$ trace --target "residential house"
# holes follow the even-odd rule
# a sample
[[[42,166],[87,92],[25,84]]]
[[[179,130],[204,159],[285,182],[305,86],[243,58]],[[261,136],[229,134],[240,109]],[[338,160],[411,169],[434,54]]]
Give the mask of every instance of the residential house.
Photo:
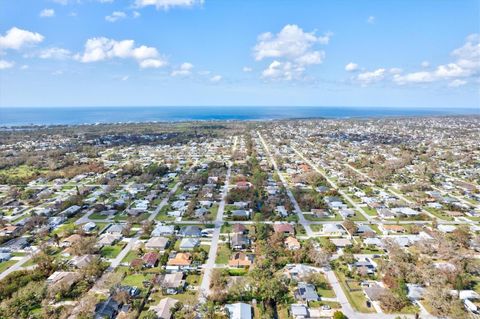
[[[331,236],[341,236],[345,234],[346,234],[346,232],[344,228],[341,225],[337,224],[324,224],[323,227],[323,234]]]
[[[145,247],[148,249],[155,249],[160,251],[164,251],[168,244],[169,243],[169,239],[165,237],[152,237],[146,242]]]
[[[11,255],[10,253],[6,252],[0,252],[0,262],[4,262],[10,260],[12,256]]]
[[[347,247],[352,246],[352,243],[350,239],[344,238],[331,238],[330,241],[338,248],[343,248]]]
[[[231,245],[232,249],[237,250],[249,248],[250,242],[246,235],[244,235],[240,233],[236,233],[231,236]]]
[[[239,268],[246,268],[251,266],[253,262],[253,255],[247,254],[243,252],[235,252],[232,256],[228,262],[228,266],[230,267]]]
[[[78,242],[81,240],[82,240],[82,236],[81,236],[77,234],[73,234],[69,236],[68,237],[61,240],[59,245],[61,246],[59,247],[69,247]]]
[[[105,233],[115,235],[122,235],[124,228],[125,227],[121,224],[112,224],[110,227],[109,226],[105,232]]]
[[[149,268],[155,267],[158,261],[159,257],[158,253],[154,252],[147,252],[142,258],[143,262],[144,260],[144,265]]]
[[[239,210],[235,210],[231,212],[232,216],[233,219],[238,220],[245,220],[249,218],[250,213],[248,211],[241,209]]]
[[[183,272],[172,272],[174,273],[165,274],[162,279],[161,284],[162,288],[169,294],[175,294],[179,292],[182,292],[185,286],[185,280],[183,280],[183,276],[184,276]]]
[[[294,294],[296,299],[303,302],[317,301],[321,300],[317,293],[314,285],[303,282],[299,282]]]
[[[248,234],[249,232],[248,228],[242,224],[237,224],[239,223],[232,225],[232,231],[233,233]]]
[[[200,240],[196,238],[192,238],[188,237],[190,238],[183,238],[180,243],[180,247],[179,245],[180,250],[192,250],[200,244]]]
[[[392,234],[405,233],[405,231],[406,231],[404,227],[400,225],[393,225],[385,224],[381,224],[379,227],[380,230],[385,234]]]
[[[4,237],[9,236],[16,236],[18,233],[20,229],[18,226],[10,225],[8,225],[0,229],[0,236]]]
[[[225,305],[225,309],[228,317],[230,319],[252,319],[252,315],[251,306],[248,304],[239,302],[239,303]]]
[[[175,231],[175,227],[172,225],[166,225],[158,224],[154,229],[151,234],[152,237],[168,236],[173,235]]]
[[[70,286],[79,278],[79,274],[77,272],[63,271],[56,271],[50,275],[46,280],[47,284],[52,285],[54,285],[60,282],[64,283],[69,286]]]
[[[178,300],[168,297],[160,300],[160,301],[157,305],[150,308],[150,309],[154,311],[158,319],[171,319],[172,315],[172,310],[178,302]]]
[[[301,248],[300,242],[294,237],[290,236],[284,240],[285,247],[289,250],[297,250]]]
[[[111,297],[109,297],[106,301],[98,303],[95,308],[95,319],[112,319],[116,318],[117,315],[119,311],[121,305]]]
[[[201,237],[201,228],[197,226],[188,225],[190,226],[185,226],[181,228],[178,234],[181,237]]]
[[[295,234],[295,230],[293,226],[291,224],[287,223],[277,223],[273,225],[274,231],[277,233],[282,233],[283,235],[290,236],[294,236]]]
[[[88,233],[93,231],[97,226],[94,222],[89,222],[87,223],[82,227],[84,231]]]
[[[85,268],[86,266],[91,265],[89,264],[93,261],[98,257],[96,255],[86,254],[88,255],[77,256],[73,257],[69,262],[69,264],[79,269]]]
[[[97,242],[97,246],[102,247],[106,246],[110,246],[114,244],[122,238],[122,235],[120,234],[115,234],[106,233],[102,234]]]
[[[189,253],[182,253],[178,252],[180,253],[173,253],[173,257],[171,255],[167,263],[168,266],[174,266],[180,268],[185,268],[190,266],[192,262],[191,254]]]
[[[380,286],[380,285],[376,283],[372,283],[368,285],[370,286],[364,287],[364,293],[367,298],[370,302],[375,302],[379,301],[381,296],[385,293],[386,289]]]

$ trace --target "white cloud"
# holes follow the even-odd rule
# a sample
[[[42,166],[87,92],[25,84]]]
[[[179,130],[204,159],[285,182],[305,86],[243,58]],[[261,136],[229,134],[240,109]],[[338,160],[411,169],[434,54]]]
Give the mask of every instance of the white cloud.
[[[132,15],[134,19],[135,18],[139,18],[141,16],[140,12],[136,11],[133,11]]]
[[[375,22],[375,17],[373,16],[369,16],[367,19],[367,23],[372,24],[376,23]]]
[[[358,74],[356,78],[359,82],[365,85],[382,80],[385,76],[385,72],[386,70],[384,68],[380,68],[373,71],[369,71]]]
[[[129,77],[128,75],[124,76],[123,76],[119,79],[122,81],[126,81],[130,78]]]
[[[9,29],[4,36],[0,36],[0,50],[5,49],[11,49],[18,50],[25,46],[32,45],[42,42],[44,40],[44,36],[38,33],[25,30],[16,27],[12,27],[14,28]]]
[[[171,72],[171,76],[187,76],[191,75],[191,71],[194,67],[193,64],[186,62],[184,63],[182,63],[179,68]]]
[[[125,40],[119,41],[102,37],[86,40],[84,52],[75,56],[78,60],[84,63],[96,62],[116,58],[124,59],[131,58],[136,60],[141,68],[158,68],[167,65],[166,59],[160,55],[156,48],[152,47],[148,47],[144,45],[137,47],[136,48],[134,40]]]
[[[40,12],[39,16],[42,17],[54,17],[55,15],[55,10],[53,9],[44,9]]]
[[[325,51],[315,49],[317,45],[324,44],[328,44],[331,34],[328,33],[322,36],[318,36],[313,32],[305,32],[297,25],[290,24],[284,26],[281,31],[276,34],[269,32],[261,34],[257,37],[257,42],[253,49],[253,54],[256,61],[260,61],[266,59],[274,59],[262,73],[262,78],[269,78],[289,80],[298,79],[302,78],[304,72],[309,65],[314,65],[322,63],[325,58]]]
[[[245,66],[245,67],[242,68],[242,71],[248,73],[248,72],[252,72],[254,70],[250,67]]]
[[[279,58],[283,57],[296,59],[300,58],[306,54],[311,54],[311,48],[316,44],[328,44],[330,36],[330,34],[317,37],[314,32],[309,33],[304,31],[296,25],[286,25],[278,34],[274,35],[269,32],[261,34],[253,50],[255,59],[259,61],[265,58]]]
[[[167,63],[165,60],[161,59],[147,59],[139,62],[139,66],[144,69],[147,68],[160,68],[168,64]]]
[[[433,71],[423,71],[408,73],[404,75],[398,76],[393,79],[397,84],[420,83],[447,80],[452,80],[449,86],[458,86],[466,84],[466,81],[454,81],[467,78],[480,74],[480,35],[474,34],[467,37],[466,42],[463,46],[452,51],[452,56],[456,58],[455,62],[439,65]],[[422,65],[423,67],[430,65],[423,62]]]
[[[202,5],[204,2],[204,0],[136,0],[134,4],[138,7],[155,6],[158,11],[160,9],[167,10],[174,7],[192,7],[198,5]]]
[[[405,73],[400,68],[393,68],[389,69],[390,76],[379,70],[385,70],[382,68],[375,71],[360,73],[356,79],[363,84],[367,84],[382,80],[390,80],[399,85],[416,84],[439,82],[447,83],[451,87],[459,87],[467,84],[469,79],[480,76],[480,34],[472,34],[466,38],[464,45],[452,51],[451,56],[455,58],[452,62],[438,65],[430,69],[425,69],[430,67],[430,63],[424,60],[421,64],[422,69]]]
[[[11,61],[4,60],[0,60],[0,70],[8,69],[14,67],[15,63]]]
[[[391,74],[399,74],[403,72],[404,71],[400,68],[395,67],[391,68],[389,70],[390,75]]]
[[[279,80],[283,80],[290,81],[295,79],[299,79],[305,70],[305,66],[295,64],[290,62],[282,62],[275,60],[262,72],[262,78],[267,79]]]
[[[346,65],[345,66],[345,70],[349,72],[353,72],[358,70],[359,68],[358,64],[351,62]]]
[[[448,85],[448,86],[453,87],[459,87],[464,85],[468,83],[466,82],[468,81],[458,79],[451,81]]]
[[[112,14],[105,17],[105,20],[112,23],[122,19],[126,18],[126,13],[121,11],[114,11]]]
[[[29,66],[27,65],[23,65],[19,68],[22,70],[25,70],[29,68]]]
[[[222,80],[222,76],[220,75],[214,75],[214,76],[210,78],[210,81],[214,83],[217,83]]]
[[[402,85],[408,83],[422,83],[431,82],[435,80],[434,76],[429,72],[425,71],[419,71],[421,72],[416,72],[410,73],[403,75],[398,74],[394,75],[393,80],[395,82],[398,84]]]
[[[53,2],[61,5],[67,5],[69,1],[67,0],[52,0]]]
[[[53,47],[53,48],[44,49],[38,53],[38,57],[42,59],[50,59],[63,60],[67,59],[71,57],[71,53],[70,51],[66,49]]]

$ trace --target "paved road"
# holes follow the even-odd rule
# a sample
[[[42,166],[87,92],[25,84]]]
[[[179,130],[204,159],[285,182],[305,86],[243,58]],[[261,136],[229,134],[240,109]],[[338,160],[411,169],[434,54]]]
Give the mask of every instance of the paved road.
[[[82,217],[75,221],[75,225],[78,225],[85,224],[91,221],[89,218],[90,215],[94,213],[94,209],[92,209],[82,216]],[[107,222],[111,222],[112,221],[104,220]]]
[[[356,209],[358,213],[362,214],[367,220],[369,220],[373,219],[373,217],[369,215],[355,202],[343,191],[337,186],[335,182],[334,182],[323,172],[312,162],[308,159],[300,152],[295,148],[292,146],[290,146],[295,153],[300,157],[308,164],[318,173],[323,176],[332,187],[337,190],[340,195],[346,200]]]
[[[218,247],[219,239],[221,228],[223,224],[223,217],[225,205],[225,200],[227,196],[229,187],[229,183],[231,172],[232,162],[229,160],[227,172],[225,180],[225,184],[222,193],[222,198],[220,203],[215,221],[215,228],[213,234],[208,257],[207,261],[203,266],[204,271],[200,287],[199,302],[204,303],[206,299],[210,292],[210,284],[212,272],[215,267],[215,263]],[[235,151],[237,142],[237,137],[235,137],[234,144],[232,149],[232,153]]]
[[[413,315],[405,315],[378,313],[361,313],[354,310],[350,304],[333,270],[326,271],[327,278],[334,291],[341,306],[342,311],[348,318],[357,319],[394,319],[399,317],[403,319],[404,318],[412,319],[416,317]],[[422,314],[421,317],[423,319],[436,319],[437,317],[430,315]]]
[[[306,231],[308,237],[315,235],[310,226],[310,221],[306,220],[298,203],[292,193],[287,182],[284,177],[281,173],[265,141],[259,131],[256,132],[269,158],[269,160],[272,164],[283,185],[285,188],[288,196],[294,207],[296,213],[299,219],[300,224],[303,226]]]
[[[138,240],[139,239],[139,235],[135,237],[131,238],[128,243],[117,256],[115,259],[113,259],[109,267],[114,269],[118,267],[123,259],[124,259],[129,252],[134,246]]]
[[[10,267],[8,268],[0,274],[0,280],[4,279],[7,276],[11,273],[15,271],[20,270],[23,264],[24,264],[32,258],[34,258],[33,257],[37,251],[38,250],[34,250],[33,252],[25,256],[20,259],[14,264]]]
[[[156,217],[160,211],[168,202],[171,196],[176,193],[176,192],[179,186],[180,188],[181,182],[179,182],[174,185],[174,186],[169,192],[166,197],[162,200],[156,209],[152,212],[148,218],[149,221],[154,221]]]

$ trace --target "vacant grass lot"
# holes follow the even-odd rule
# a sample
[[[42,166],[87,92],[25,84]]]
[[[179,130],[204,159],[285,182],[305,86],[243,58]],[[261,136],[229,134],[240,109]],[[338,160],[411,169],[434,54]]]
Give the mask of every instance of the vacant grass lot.
[[[217,254],[215,262],[217,264],[227,264],[229,259],[231,255],[231,251],[228,247],[228,246],[224,244],[220,244],[218,247]]]
[[[102,257],[110,259],[112,259],[118,256],[118,255],[121,251],[125,245],[125,243],[122,243],[111,246],[106,246],[102,248],[100,252]]]

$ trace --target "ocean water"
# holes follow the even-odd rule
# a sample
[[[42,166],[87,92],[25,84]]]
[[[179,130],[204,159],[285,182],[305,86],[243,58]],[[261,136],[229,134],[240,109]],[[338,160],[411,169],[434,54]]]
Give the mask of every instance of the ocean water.
[[[442,109],[408,108],[350,107],[244,107],[237,106],[219,107],[184,107],[180,106],[170,107],[141,107],[134,106],[130,107],[0,107],[0,127],[35,125],[68,125],[106,123],[151,122],[166,122],[208,120],[272,120],[298,118],[355,118],[401,116],[457,115],[475,114],[480,115],[480,110],[472,109]]]

